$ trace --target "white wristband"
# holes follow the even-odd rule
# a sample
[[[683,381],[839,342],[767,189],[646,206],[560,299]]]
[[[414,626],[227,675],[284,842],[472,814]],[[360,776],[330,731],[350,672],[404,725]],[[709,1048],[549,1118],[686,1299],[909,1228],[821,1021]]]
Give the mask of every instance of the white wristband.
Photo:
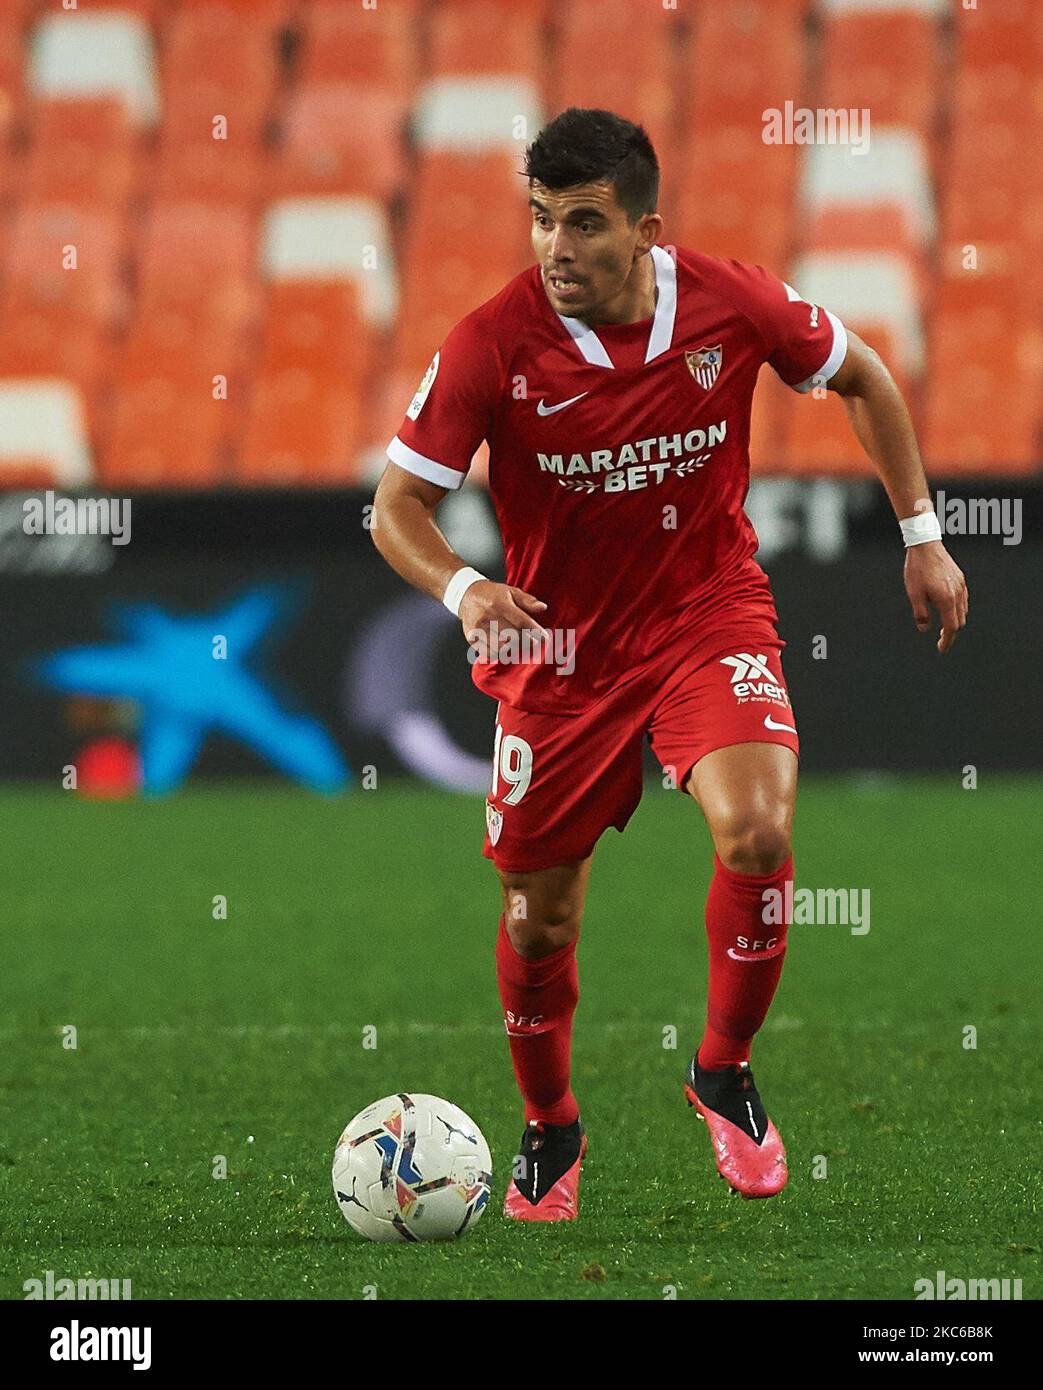
[[[474,583],[487,579],[484,575],[470,567],[463,567],[456,572],[449,581],[442,599],[444,606],[458,618],[461,603],[467,589]]]
[[[942,537],[942,529],[937,515],[932,511],[924,511],[911,518],[900,520],[900,526],[906,548],[932,541],[940,541]]]

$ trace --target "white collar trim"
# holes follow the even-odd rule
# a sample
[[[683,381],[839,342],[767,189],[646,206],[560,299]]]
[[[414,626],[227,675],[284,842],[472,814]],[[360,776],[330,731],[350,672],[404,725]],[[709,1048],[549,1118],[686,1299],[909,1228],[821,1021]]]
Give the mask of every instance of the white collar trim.
[[[669,253],[659,246],[652,246],[650,254],[654,264],[657,292],[657,300],[645,357],[646,364],[666,351],[672,344],[676,314],[677,292],[676,265]],[[586,361],[592,365],[614,368],[614,364],[595,330],[580,319],[557,315]]]

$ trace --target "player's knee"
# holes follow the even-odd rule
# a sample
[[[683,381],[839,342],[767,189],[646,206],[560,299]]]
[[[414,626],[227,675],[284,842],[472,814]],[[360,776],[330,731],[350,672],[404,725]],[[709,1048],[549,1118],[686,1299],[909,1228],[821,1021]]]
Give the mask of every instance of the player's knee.
[[[539,920],[523,924],[507,924],[508,936],[519,955],[527,959],[539,959],[551,954],[575,940],[578,934],[578,926],[569,921],[558,924],[550,924]]]
[[[752,875],[765,875],[773,872],[785,863],[791,852],[791,845],[787,808],[781,807],[753,815],[735,817],[714,828],[715,847],[722,862],[733,872]]]
[[[581,898],[568,894],[546,895],[524,883],[507,882],[503,883],[505,928],[511,941],[520,955],[527,958],[540,958],[568,944],[578,936],[582,907]]]

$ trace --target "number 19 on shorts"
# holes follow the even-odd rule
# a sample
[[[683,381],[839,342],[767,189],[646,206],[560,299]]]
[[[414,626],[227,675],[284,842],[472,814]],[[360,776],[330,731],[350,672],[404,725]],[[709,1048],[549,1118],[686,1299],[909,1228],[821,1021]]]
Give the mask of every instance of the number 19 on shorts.
[[[492,794],[495,798],[499,793],[500,777],[511,788],[502,796],[505,804],[516,805],[521,801],[529,787],[532,771],[532,748],[525,740],[513,735],[504,736],[502,727],[497,723],[494,742]]]

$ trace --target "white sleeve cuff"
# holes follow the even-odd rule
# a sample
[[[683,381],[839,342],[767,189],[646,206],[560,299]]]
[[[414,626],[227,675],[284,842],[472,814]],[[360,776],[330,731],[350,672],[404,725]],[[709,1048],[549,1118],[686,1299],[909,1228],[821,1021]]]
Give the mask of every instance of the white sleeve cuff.
[[[434,484],[452,490],[460,489],[466,475],[464,472],[446,466],[425,456],[409,447],[396,435],[388,445],[386,451],[389,458],[400,467]]]
[[[824,310],[833,330],[833,341],[832,348],[823,366],[811,376],[802,382],[795,384],[790,388],[800,393],[808,393],[813,387],[823,385],[833,377],[842,365],[846,356],[848,343],[846,330],[841,320],[828,310]]]

